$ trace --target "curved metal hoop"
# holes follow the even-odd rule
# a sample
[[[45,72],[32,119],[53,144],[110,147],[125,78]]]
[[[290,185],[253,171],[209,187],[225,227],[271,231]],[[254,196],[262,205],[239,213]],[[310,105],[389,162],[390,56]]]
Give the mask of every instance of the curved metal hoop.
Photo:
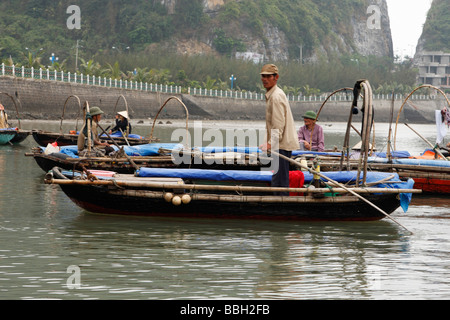
[[[444,92],[438,88],[434,86],[430,85],[421,85],[415,89],[407,96],[399,110],[396,121],[394,137],[394,150],[396,150],[396,139],[398,123],[400,117],[401,111],[402,113],[403,108],[407,102],[410,97],[418,90],[425,87],[431,88],[436,90],[445,97],[446,101],[450,108],[450,102],[448,98]]]
[[[150,141],[152,141],[153,137],[154,128],[155,128],[156,121],[159,115],[163,109],[167,104],[170,100],[174,99],[180,103],[184,108],[186,113],[186,143],[189,143],[190,146],[190,144],[189,139],[188,123],[189,121],[189,113],[187,108],[185,105],[179,98],[172,96],[173,97],[169,97],[161,107],[158,112],[154,119],[152,128],[150,136]],[[189,146],[185,146],[185,147],[189,147]]]
[[[75,130],[78,131],[78,121],[81,114],[82,108],[81,103],[79,97],[75,95],[70,95],[66,100],[63,107],[63,112],[61,118],[60,128],[60,132],[61,136],[63,134],[62,129],[63,122],[66,108],[68,102],[71,98],[75,98],[77,100],[79,107],[79,111],[76,122],[76,126]]]

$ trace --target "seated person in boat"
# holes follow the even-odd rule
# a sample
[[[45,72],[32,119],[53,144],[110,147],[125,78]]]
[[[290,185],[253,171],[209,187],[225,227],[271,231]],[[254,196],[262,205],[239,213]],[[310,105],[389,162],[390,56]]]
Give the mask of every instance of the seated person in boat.
[[[86,149],[87,141],[86,137],[88,136],[87,129],[87,121],[93,120],[91,122],[91,127],[92,147],[98,147],[102,149],[112,149],[107,142],[102,142],[99,138],[98,129],[98,125],[101,119],[101,115],[105,113],[98,107],[92,107],[90,110],[90,116],[85,123],[78,136],[77,145],[79,154]]]
[[[4,109],[4,107],[0,102],[0,129],[6,129],[10,127],[8,123],[8,117]]]
[[[132,130],[130,122],[129,124],[129,119],[128,112],[126,111],[121,111],[123,112],[119,112],[116,114],[115,127],[111,129],[109,133],[111,134],[120,131],[125,135],[127,135],[131,134],[131,130]]]
[[[317,151],[321,152],[324,151],[324,135],[322,127],[316,123],[317,114],[313,111],[308,111],[303,115],[304,122],[304,126],[300,127],[298,134],[298,140],[300,144],[300,148],[303,150],[313,151]]]

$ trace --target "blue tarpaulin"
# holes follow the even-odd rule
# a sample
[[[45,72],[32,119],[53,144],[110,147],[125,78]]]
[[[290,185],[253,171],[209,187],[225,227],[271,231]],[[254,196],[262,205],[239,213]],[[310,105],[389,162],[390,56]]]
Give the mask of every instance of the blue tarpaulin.
[[[134,146],[124,146],[124,151],[127,155],[132,156],[156,156],[160,155],[159,150],[162,148],[168,150],[172,150],[182,148],[182,145],[178,144],[160,143],[153,143],[151,144],[146,144]],[[60,147],[60,153],[65,154],[73,158],[79,158],[78,153],[78,149],[76,145],[69,146],[64,146]],[[115,146],[112,146],[116,151],[119,149]],[[45,150],[45,146],[40,149]]]
[[[270,182],[273,174],[271,171],[258,171],[236,170],[219,170],[197,169],[148,168],[141,168],[135,173],[139,177],[175,177],[185,179],[196,179],[220,181],[257,181]],[[335,181],[342,183],[346,183],[350,181],[356,181],[357,171],[336,171],[334,172],[322,172],[323,175]],[[397,181],[401,183],[397,174],[380,172],[368,172],[366,181],[369,183],[379,181],[393,175],[392,181]],[[305,179],[305,183],[312,181],[313,175],[308,172],[304,172]],[[361,172],[360,179],[364,176]]]

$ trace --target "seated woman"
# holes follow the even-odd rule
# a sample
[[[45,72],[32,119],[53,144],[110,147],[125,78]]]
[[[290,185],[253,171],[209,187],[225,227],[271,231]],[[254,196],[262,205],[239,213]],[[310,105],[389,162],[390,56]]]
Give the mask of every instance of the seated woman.
[[[0,129],[6,129],[10,127],[8,123],[8,117],[5,111],[4,107],[0,102]]]
[[[123,134],[127,135],[131,134],[132,129],[129,120],[128,112],[126,111],[121,111],[123,112],[118,112],[116,116],[116,126],[110,130],[110,134],[114,133],[118,131],[122,131]]]
[[[298,132],[298,139],[302,150],[314,151],[318,151],[320,152],[324,151],[324,135],[322,127],[316,124],[317,114],[313,111],[307,111],[303,117],[305,125],[301,127]]]

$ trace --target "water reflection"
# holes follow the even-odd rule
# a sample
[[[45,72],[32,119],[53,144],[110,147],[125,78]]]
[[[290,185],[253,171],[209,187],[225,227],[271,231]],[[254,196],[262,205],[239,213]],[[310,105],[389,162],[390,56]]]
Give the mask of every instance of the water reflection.
[[[446,197],[423,198],[414,196],[408,213],[396,212],[393,216],[415,234],[410,235],[389,220],[373,222],[300,222],[158,218],[128,218],[88,214],[77,207],[55,186],[43,185],[43,172],[32,159],[23,156],[35,143],[30,137],[20,146],[0,147],[0,292],[0,299],[216,299],[224,298],[261,299],[345,299],[450,298],[448,258],[450,240],[448,230],[449,203]],[[71,290],[66,286],[68,266],[78,266],[81,271],[81,290]],[[328,132],[339,132],[337,126],[328,127]]]
[[[388,254],[404,250],[405,240],[395,225],[383,221],[366,224],[352,223],[334,223],[330,225],[320,223],[296,224],[277,222],[227,221],[153,218],[138,218],[126,219],[115,217],[81,215],[64,228],[65,241],[58,241],[64,246],[63,251],[71,252],[75,264],[80,266],[86,277],[83,282],[83,294],[105,297],[125,294],[124,290],[134,290],[138,297],[163,299],[171,297],[192,299],[203,298],[284,298],[293,299],[314,297],[314,291],[299,290],[299,286],[315,286],[318,296],[323,295],[323,285],[339,284],[336,294],[364,295],[370,283],[367,256]]]

